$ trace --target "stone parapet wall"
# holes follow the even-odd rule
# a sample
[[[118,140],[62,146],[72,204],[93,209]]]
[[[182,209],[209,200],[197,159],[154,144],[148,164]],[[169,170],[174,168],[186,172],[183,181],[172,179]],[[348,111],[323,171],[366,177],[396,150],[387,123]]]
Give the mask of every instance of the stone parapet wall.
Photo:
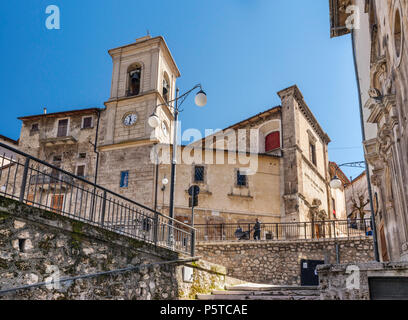
[[[300,285],[301,281],[300,272],[302,259],[311,260],[321,260],[327,263],[335,263],[337,259],[336,245],[338,245],[338,254],[341,263],[351,263],[356,261],[365,262],[373,261],[373,242],[371,238],[363,239],[339,240],[326,240],[281,242],[273,241],[249,242],[213,242],[199,243],[196,247],[197,255],[202,256],[208,261],[221,264],[227,268],[227,274],[232,277],[252,282],[258,283],[280,285]]]
[[[234,279],[227,278],[225,268],[209,262],[199,261],[185,262],[189,258],[165,249],[160,248],[96,227],[67,218],[54,213],[34,208],[0,196],[0,291],[44,282],[49,277],[59,272],[61,279],[89,275],[131,267],[140,267],[130,271],[101,275],[69,281],[61,283],[61,288],[49,290],[43,286],[0,294],[0,299],[131,299],[139,300],[150,299],[179,299],[194,298],[196,293],[206,293],[214,289],[222,289],[227,284],[234,283]],[[191,281],[184,282],[182,270],[186,267],[192,268],[193,274]],[[179,261],[168,264],[169,261]]]

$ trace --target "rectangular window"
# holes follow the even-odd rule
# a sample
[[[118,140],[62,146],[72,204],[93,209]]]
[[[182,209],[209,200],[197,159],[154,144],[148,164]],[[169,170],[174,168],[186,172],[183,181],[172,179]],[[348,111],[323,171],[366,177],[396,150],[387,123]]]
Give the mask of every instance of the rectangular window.
[[[53,163],[52,163],[55,167],[60,168],[61,168],[62,156],[58,155],[53,157]],[[59,171],[56,169],[52,169],[51,174],[52,178],[58,179],[59,177]]]
[[[86,153],[79,153],[78,158],[81,159],[86,159]]]
[[[39,124],[37,123],[33,124],[32,125],[30,131],[30,135],[32,135],[38,132],[39,132]]]
[[[336,203],[334,198],[332,198],[333,212],[333,213],[334,218],[338,218],[336,216]]]
[[[126,188],[128,187],[129,171],[122,171],[121,174],[120,183],[120,187],[122,188]]]
[[[143,231],[149,232],[151,229],[152,223],[150,218],[144,218],[143,221],[142,225]]]
[[[68,119],[58,120],[58,126],[57,137],[66,137],[68,133],[68,123],[69,123]]]
[[[85,177],[85,165],[78,165],[77,168],[77,176],[81,177]]]
[[[93,117],[89,116],[91,117],[84,117],[82,123],[82,129],[94,128],[93,127]]]
[[[317,165],[316,156],[316,148],[315,144],[310,142],[309,151],[309,155],[310,159],[309,160],[315,165]]]
[[[205,170],[204,166],[195,166],[194,171],[194,181],[196,182],[203,183],[204,181],[204,176]]]
[[[240,170],[237,170],[237,185],[240,186],[247,186],[247,175],[241,173]]]

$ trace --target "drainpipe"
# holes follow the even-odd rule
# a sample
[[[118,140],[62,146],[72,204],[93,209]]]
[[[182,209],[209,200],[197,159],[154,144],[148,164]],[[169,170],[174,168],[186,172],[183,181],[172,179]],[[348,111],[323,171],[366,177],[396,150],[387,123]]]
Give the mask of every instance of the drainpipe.
[[[366,174],[368,187],[368,191],[370,203],[371,216],[371,220],[373,235],[373,240],[375,261],[380,262],[379,254],[378,250],[377,231],[373,204],[372,189],[371,183],[370,172],[366,156],[365,154],[364,159],[365,157]],[[361,89],[360,85],[358,68],[357,64],[357,60],[355,44],[355,40],[354,29],[351,29],[351,36],[353,55],[354,64],[358,93],[359,102],[360,118],[363,142],[366,141],[364,121],[362,101],[361,94]]]
[[[95,172],[94,181],[95,185],[97,184],[97,179],[99,163],[99,153],[97,150],[98,136],[99,128],[101,111],[104,109],[98,109],[98,113],[97,126],[95,136],[94,149],[94,153],[96,153],[96,157]],[[90,217],[91,220],[93,220],[96,203],[96,185],[95,187],[94,185],[93,191],[93,195],[91,207],[92,207]]]
[[[336,251],[336,264],[340,264],[340,247],[338,243],[337,242],[335,247]]]
[[[102,109],[98,109],[98,115],[96,132],[95,136],[94,151],[96,153],[96,157],[95,172],[94,183],[97,184],[97,180],[99,163],[99,152],[97,151],[98,135],[99,131],[100,117]]]
[[[159,169],[159,165],[158,156],[156,153],[155,175],[155,186],[154,203],[154,210],[155,214],[157,210],[158,198],[158,183]],[[157,145],[156,143],[155,146]]]

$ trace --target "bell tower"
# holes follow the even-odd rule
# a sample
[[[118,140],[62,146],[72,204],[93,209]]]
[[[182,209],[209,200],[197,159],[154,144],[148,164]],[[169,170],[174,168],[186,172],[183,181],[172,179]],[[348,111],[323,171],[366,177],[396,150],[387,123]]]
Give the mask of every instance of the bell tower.
[[[151,207],[153,206],[155,185],[155,165],[151,158],[151,151],[155,143],[169,144],[172,140],[171,125],[174,117],[172,107],[165,103],[175,98],[176,79],[181,75],[163,38],[146,36],[131,44],[109,50],[110,55],[113,61],[113,68],[110,97],[105,103],[106,109],[101,112],[100,116],[97,145],[100,157],[100,163],[98,171],[98,180],[101,185],[124,196]],[[148,123],[148,118],[154,113],[158,116],[160,123],[158,127],[152,128]]]
[[[163,105],[155,110],[155,106],[172,100],[175,96],[176,79],[181,75],[163,37],[159,36],[153,38],[149,35],[138,39],[134,43],[110,50],[109,53],[113,61],[113,68],[110,97],[105,104],[106,111],[101,119],[104,128],[100,133],[99,145],[106,149],[109,145],[116,148],[120,145],[136,145],[140,143],[146,143],[150,140],[162,143],[171,143],[171,123],[173,116],[171,108]],[[151,114],[156,111],[162,123],[158,128],[154,129],[149,126],[147,120]]]

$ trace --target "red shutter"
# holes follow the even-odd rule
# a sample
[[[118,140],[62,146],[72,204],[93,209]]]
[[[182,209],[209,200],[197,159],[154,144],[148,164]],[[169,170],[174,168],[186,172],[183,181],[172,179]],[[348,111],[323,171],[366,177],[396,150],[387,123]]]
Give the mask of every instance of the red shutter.
[[[268,135],[265,140],[265,152],[267,152],[280,148],[280,132],[278,131],[274,132],[273,132]]]

